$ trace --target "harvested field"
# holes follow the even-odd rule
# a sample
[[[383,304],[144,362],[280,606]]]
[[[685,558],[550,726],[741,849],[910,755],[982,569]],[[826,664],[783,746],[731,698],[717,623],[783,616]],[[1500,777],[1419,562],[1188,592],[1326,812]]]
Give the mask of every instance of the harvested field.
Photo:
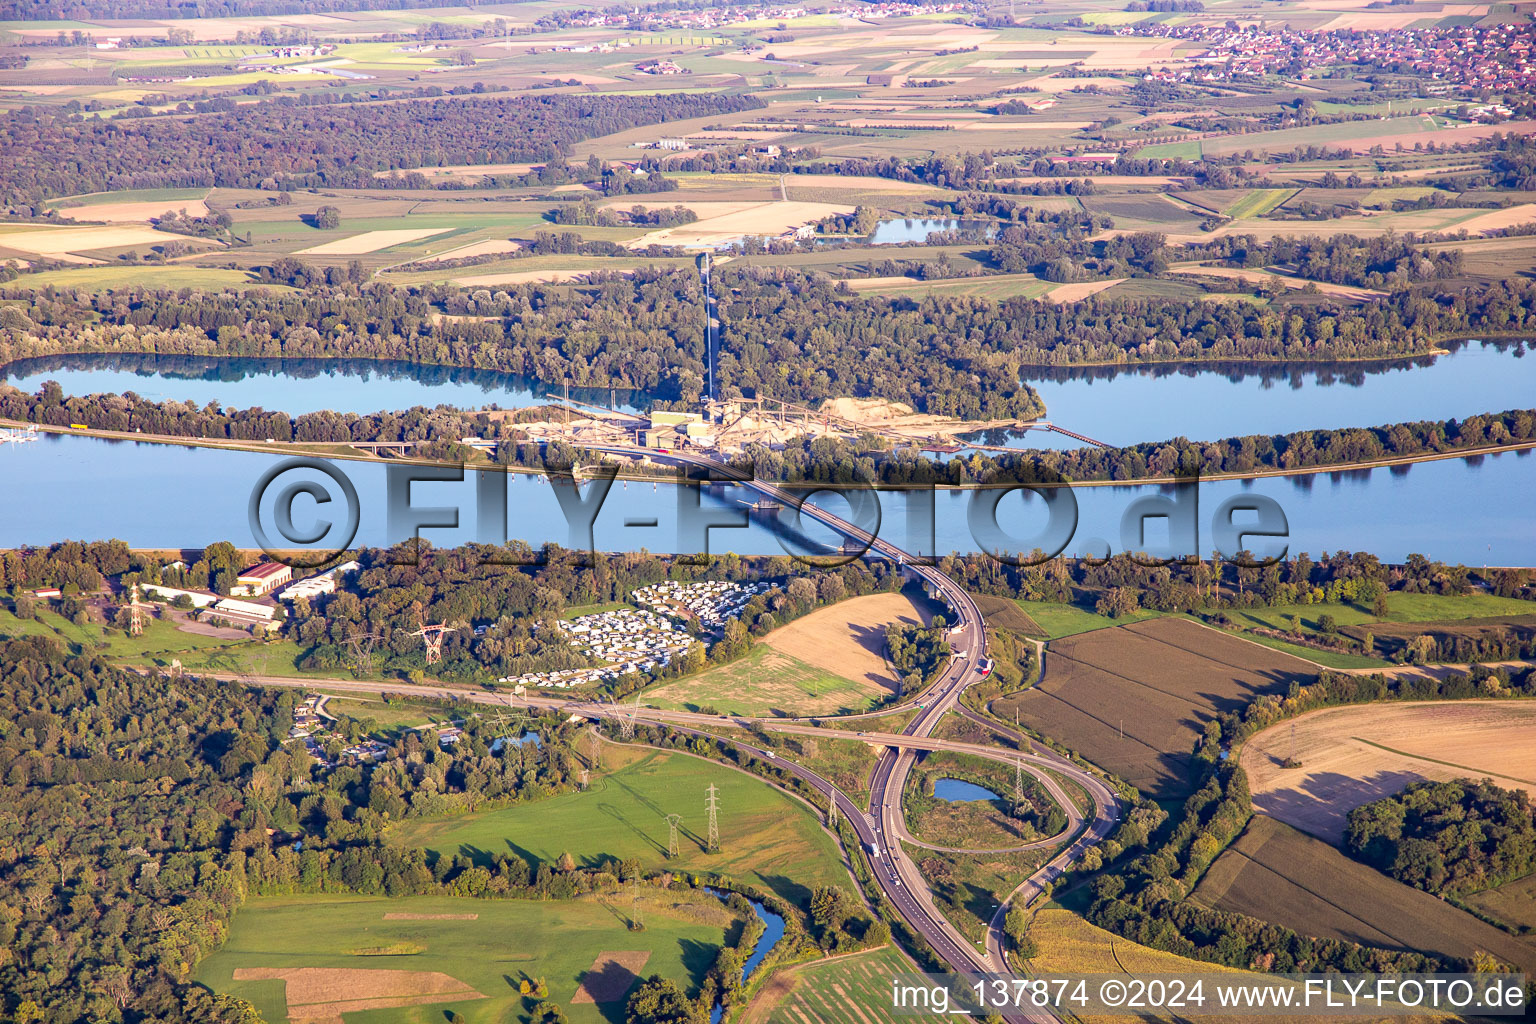
[[[1396,793],[1417,781],[1491,777],[1497,785],[1536,794],[1536,703],[1518,700],[1390,703],[1323,709],[1276,725],[1253,736],[1244,745],[1239,759],[1248,773],[1255,809],[1328,841],[1341,842],[1349,810]],[[1290,755],[1303,764],[1298,770],[1280,767]]]
[[[1312,680],[1316,666],[1185,619],[1158,618],[1051,641],[1047,647],[1041,684],[993,704],[1005,719],[1017,711],[1020,722],[1072,748],[1157,799],[1183,799],[1192,784],[1191,756],[1207,722],[1219,713],[1240,710],[1262,693],[1284,693],[1292,683]]]
[[[339,1022],[343,1013],[479,999],[485,996],[456,978],[440,972],[330,968],[237,968],[233,973],[234,980],[284,980],[288,1020],[296,1022]]]
[[[649,950],[601,952],[583,977],[572,1003],[612,1003],[623,999],[635,983],[650,957]]]
[[[1486,231],[1504,229],[1528,224],[1536,220],[1536,204],[1525,203],[1481,214],[1461,223],[1457,226],[1475,234]]]
[[[0,248],[11,249],[53,256],[73,252],[161,243],[184,237],[161,232],[148,227],[112,226],[61,228],[35,228],[28,226],[21,230],[0,232]]]
[[[321,255],[357,255],[371,253],[396,245],[418,240],[442,233],[446,228],[428,228],[424,229],[397,229],[368,231],[355,235],[299,250],[298,254]]]
[[[934,602],[904,593],[891,593],[852,598],[813,612],[769,634],[764,641],[769,647],[845,678],[882,688],[890,688],[895,682],[885,658],[885,633],[887,626],[897,623],[923,624],[930,620],[936,609]]]
[[[1125,279],[1111,279],[1097,281],[1077,282],[1060,285],[1050,289],[1046,294],[1048,301],[1058,304],[1081,301],[1110,288]]]
[[[475,913],[461,914],[426,914],[391,912],[384,915],[383,920],[477,920],[479,915]]]
[[[906,182],[872,176],[849,176],[830,174],[793,174],[785,177],[786,186],[793,188],[820,188],[840,190],[855,190],[901,194],[941,193],[946,190],[921,182]]]
[[[771,633],[744,658],[693,676],[667,681],[643,691],[646,705],[663,708],[712,707],[727,713],[762,714],[777,712],[806,715],[862,711],[893,694],[897,679],[884,660],[884,633],[887,623],[927,621],[941,607],[903,594],[881,594],[851,599],[817,611]]]
[[[63,216],[76,221],[96,221],[110,223],[145,223],[170,211],[181,212],[194,217],[206,217],[209,209],[201,199],[175,200],[110,203],[81,206],[59,207],[58,212]]]
[[[480,256],[514,252],[522,248],[522,243],[512,239],[488,239],[427,257],[421,262],[438,262]]]
[[[1484,950],[1528,972],[1536,968],[1536,945],[1528,938],[1515,938],[1432,895],[1410,887],[1349,858],[1335,848],[1264,815],[1255,815],[1244,833],[1213,864],[1190,898],[1199,905],[1243,913],[1316,937],[1340,939],[1389,949],[1422,951],[1453,958],[1469,958],[1475,950]]]
[[[749,235],[776,236],[802,225],[812,223],[830,215],[852,213],[854,208],[850,205],[794,201],[781,201],[758,204],[750,208],[698,221],[692,224],[650,232],[629,243],[630,248],[644,248],[652,244],[671,245],[701,245]]]

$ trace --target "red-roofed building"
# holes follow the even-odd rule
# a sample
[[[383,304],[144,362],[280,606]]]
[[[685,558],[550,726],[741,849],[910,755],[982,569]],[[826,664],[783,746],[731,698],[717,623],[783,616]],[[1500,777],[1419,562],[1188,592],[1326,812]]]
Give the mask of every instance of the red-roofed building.
[[[236,585],[231,588],[231,594],[239,596],[259,596],[290,582],[292,578],[292,570],[290,566],[274,562],[257,563],[242,571],[237,578]]]

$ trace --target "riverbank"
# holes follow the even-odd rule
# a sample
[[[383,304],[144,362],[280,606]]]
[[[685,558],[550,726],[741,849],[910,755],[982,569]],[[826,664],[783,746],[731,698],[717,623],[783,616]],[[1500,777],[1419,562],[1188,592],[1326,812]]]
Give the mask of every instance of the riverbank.
[[[197,448],[207,448],[287,456],[308,456],[345,461],[427,466],[462,466],[468,470],[484,470],[530,475],[548,475],[549,469],[496,463],[484,458],[460,463],[405,455],[388,457],[359,450],[344,442],[275,442],[188,437],[37,424],[0,418],[0,429],[35,428],[41,433]],[[1200,475],[1200,482],[1234,481],[1302,477],[1406,466],[1536,449],[1536,439],[1396,457],[1302,467]],[[860,482],[771,481],[781,486],[793,488],[815,487],[819,490],[933,490],[948,491],[1026,487],[1042,489],[1153,486],[1187,483],[1189,479],[1168,475],[1120,479],[1047,482],[981,481],[958,484],[872,484]],[[616,479],[644,482],[674,482],[678,476],[675,468],[654,463],[654,473],[633,465],[619,468]]]

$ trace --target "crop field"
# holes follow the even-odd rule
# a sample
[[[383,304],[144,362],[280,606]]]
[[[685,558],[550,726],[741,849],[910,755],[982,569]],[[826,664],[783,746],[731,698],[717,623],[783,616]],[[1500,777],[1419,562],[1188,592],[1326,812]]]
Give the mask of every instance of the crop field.
[[[299,254],[328,255],[353,255],[369,253],[401,244],[419,240],[443,232],[441,228],[373,230],[299,250]]]
[[[627,920],[635,910],[629,893],[549,902],[438,897],[380,898],[341,896],[307,896],[251,899],[236,913],[227,941],[196,968],[195,980],[215,990],[251,1000],[266,1021],[352,1021],[356,1012],[382,1024],[440,1024],[447,1011],[468,1024],[492,1024],[520,1018],[530,1005],[517,991],[523,978],[542,978],[574,1024],[600,1024],[622,1008],[622,1002],[593,1003],[578,998],[583,979],[602,957],[623,956],[644,964],[644,974],[658,973],[690,988],[697,987],[736,918],[706,894],[654,891],[642,893],[643,931],[630,931]]]
[[[1037,298],[1045,295],[1054,287],[1071,287],[1067,286],[1054,286],[1030,274],[1007,274],[922,281],[908,277],[881,277],[850,280],[849,285],[855,292],[894,297],[919,297],[927,295],[961,295],[998,300],[1014,297]],[[906,258],[908,249],[901,254]]]
[[[805,805],[759,779],[733,769],[685,755],[610,745],[588,791],[446,819],[405,821],[390,831],[391,843],[423,847],[441,854],[463,853],[481,858],[505,851],[550,864],[569,851],[580,865],[610,857],[637,857],[646,870],[674,869],[729,874],[800,903],[816,885],[850,883],[836,846]],[[722,852],[708,853],[705,848],[705,788],[712,783],[719,787]],[[680,858],[667,859],[667,814],[682,814]]]
[[[1035,915],[1030,934],[1039,944],[1040,954],[1029,962],[1033,970],[1044,975],[1079,974],[1112,974],[1136,977],[1183,974],[1215,974],[1227,976],[1234,980],[1245,977],[1255,979],[1260,975],[1217,964],[1193,960],[1145,946],[1093,925],[1063,906],[1052,903],[1046,905]],[[1093,1015],[1093,1024],[1126,1024],[1151,1021],[1184,1022],[1188,1017],[1174,1015],[1160,1016],[1150,1014],[1134,1016]],[[1331,1018],[1299,1016],[1286,1018],[1299,1024],[1321,1024]],[[1201,1015],[1200,1021],[1238,1021],[1244,1018]]]
[[[1517,700],[1475,701],[1373,704],[1324,709],[1273,726],[1251,737],[1242,747],[1241,762],[1248,774],[1255,809],[1333,843],[1342,841],[1347,813],[1355,807],[1395,794],[1416,781],[1490,777],[1498,785],[1536,795],[1536,703]],[[1281,767],[1289,756],[1302,762],[1299,769]]]
[[[215,291],[227,289],[268,288],[288,290],[287,286],[256,282],[246,271],[178,265],[162,267],[124,265],[49,271],[19,278],[2,286],[7,290],[34,289],[48,287],[94,292],[141,287],[176,289],[185,287]]]
[[[1481,912],[1503,923],[1512,929],[1536,931],[1536,875],[1528,875],[1498,887],[1485,890],[1463,897],[1464,901]]]
[[[163,232],[144,226],[39,227],[14,223],[0,228],[0,248],[51,256],[58,256],[83,251],[124,248],[148,244],[162,244],[173,240],[192,241],[186,237]]]
[[[1297,189],[1254,189],[1244,197],[1220,212],[1234,219],[1240,219],[1264,216],[1287,202],[1295,193]]]
[[[649,706],[674,709],[713,707],[722,712],[759,715],[776,711],[797,715],[862,711],[896,693],[897,677],[885,660],[885,629],[890,624],[927,622],[938,607],[924,598],[895,593],[852,598],[818,610],[768,634],[745,658],[692,676],[664,682],[643,692]]]
[[[712,708],[727,714],[766,715],[776,711],[795,715],[836,714],[868,710],[878,692],[865,683],[849,680],[759,643],[745,657],[691,676],[664,682],[643,692],[644,705],[673,710]]]
[[[1469,958],[1475,950],[1485,950],[1527,972],[1536,969],[1536,943],[1509,935],[1432,895],[1410,887],[1349,858],[1335,848],[1263,815],[1255,815],[1244,833],[1212,865],[1190,898],[1200,905],[1243,913],[1288,927],[1302,934],[1400,950],[1419,950],[1451,957]]]
[[[1316,671],[1306,663],[1179,618],[1160,618],[1051,642],[1046,649],[1044,677],[1036,687],[994,702],[994,711],[1007,719],[1017,712],[1019,721],[1061,742],[1157,799],[1183,799],[1192,782],[1191,756],[1207,721],[1219,713],[1240,710],[1261,693],[1284,693],[1291,683],[1311,680]]]
[[[896,946],[890,945],[882,948],[805,964],[778,973],[764,985],[741,1020],[741,1024],[822,1024],[835,1021],[847,1021],[859,1024],[898,1024],[911,1018],[895,1016],[891,1008],[890,985],[893,976],[915,973],[917,968]]]

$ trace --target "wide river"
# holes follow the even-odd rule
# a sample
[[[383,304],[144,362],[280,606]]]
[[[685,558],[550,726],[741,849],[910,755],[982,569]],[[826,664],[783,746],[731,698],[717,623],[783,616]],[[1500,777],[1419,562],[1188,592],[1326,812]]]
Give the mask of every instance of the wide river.
[[[250,495],[262,473],[283,460],[272,455],[49,434],[38,442],[0,447],[0,547],[46,543],[63,539],[122,538],[135,547],[197,547],[219,540],[256,547],[247,512]],[[1211,514],[1225,498],[1249,492],[1274,498],[1288,518],[1291,553],[1359,549],[1396,562],[1415,552],[1472,565],[1536,565],[1536,536],[1530,502],[1536,491],[1536,454],[1512,452],[1489,457],[1333,474],[1204,483],[1200,496],[1201,550],[1209,550]],[[701,552],[705,543],[699,530],[679,525],[679,505],[694,500],[716,515],[739,511],[742,493],[616,481],[593,521],[596,549]],[[551,484],[533,476],[513,475],[508,479],[508,537],[583,547],[586,539],[571,532]],[[1145,486],[1076,488],[1079,522],[1068,552],[1102,552],[1101,539],[1120,551],[1120,520],[1133,499],[1166,489]],[[411,531],[390,528],[385,506],[386,466],[376,462],[333,462],[355,486],[361,507],[357,542],[378,545],[405,539]],[[474,473],[462,483],[428,482],[411,486],[412,505],[459,508],[459,528],[422,530],[422,536],[440,547],[480,538]],[[937,552],[982,550],[967,524],[969,495],[943,491],[936,496],[934,541]],[[708,532],[708,551],[759,554],[781,552],[782,535],[757,519],[744,528],[713,529]],[[1013,550],[1030,550],[1045,521],[1039,502],[1012,495],[1001,502],[998,525],[1018,541]],[[883,494],[880,536],[913,549],[907,514],[907,495]],[[318,508],[308,496],[295,501],[293,521],[301,532],[319,519],[340,519],[335,505]],[[848,509],[840,496],[823,496],[817,501],[837,513]],[[825,543],[831,535],[809,526],[806,535]],[[269,501],[261,520],[272,531]],[[1258,541],[1251,549],[1273,554]]]
[[[1472,343],[1444,356],[1407,363],[1306,369],[1080,370],[1046,374],[1038,381],[1054,422],[1116,444],[1183,436],[1196,438],[1449,417],[1529,405],[1536,392],[1536,358],[1517,346],[1493,347]],[[120,537],[137,547],[191,547],[222,539],[254,547],[246,509],[253,486],[275,456],[51,435],[40,442],[0,446],[0,545],[39,544],[66,538]],[[1364,550],[1395,561],[1413,552],[1474,565],[1536,565],[1536,529],[1530,509],[1536,490],[1536,456],[1510,453],[1484,459],[1443,461],[1404,468],[1205,484],[1201,494],[1201,546],[1209,547],[1210,514],[1224,498],[1247,491],[1272,497],[1288,515],[1291,551]],[[544,397],[549,389],[535,382],[478,371],[361,361],[269,360],[170,357],[78,356],[26,361],[3,368],[10,382],[33,391],[47,379],[59,380],[67,394],[131,390],[150,398],[304,412],[322,409],[363,412],[436,404],[518,406]],[[618,482],[594,522],[598,549],[700,550],[701,536],[678,526],[678,491],[666,485]],[[576,543],[549,484],[515,475],[509,484],[509,536],[531,542]],[[1141,486],[1078,488],[1079,525],[1068,551],[1121,550],[1119,520],[1131,500],[1162,489]],[[427,529],[422,535],[441,546],[477,538],[475,487],[472,482],[415,484],[415,505],[461,506],[459,529]],[[362,507],[359,543],[395,542],[384,512],[385,468],[377,463],[336,463],[356,485]],[[939,552],[981,550],[968,527],[964,495],[937,496],[935,546]],[[711,530],[710,550],[768,554],[781,550],[782,534],[755,520],[748,528]],[[1001,526],[1023,543],[1044,519],[1016,495],[1002,504]],[[904,497],[884,496],[881,535],[900,544],[908,540]],[[739,494],[705,493],[704,507],[737,511]],[[302,495],[295,506],[296,522],[323,512]],[[618,405],[645,404],[646,395],[618,392]],[[1038,445],[1060,436],[1031,430],[1027,442]],[[608,404],[607,391],[581,393],[581,399]],[[830,509],[843,509],[841,498],[822,498]],[[655,526],[626,525],[626,520],[650,520]]]

